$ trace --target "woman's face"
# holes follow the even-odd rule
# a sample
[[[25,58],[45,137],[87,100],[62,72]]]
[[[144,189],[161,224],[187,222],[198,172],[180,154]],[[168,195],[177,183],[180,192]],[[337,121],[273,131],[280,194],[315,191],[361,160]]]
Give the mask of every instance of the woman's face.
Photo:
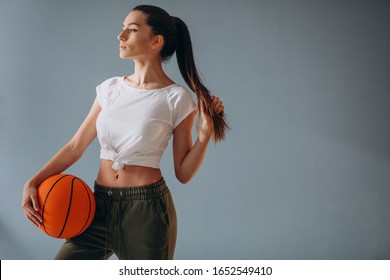
[[[156,49],[156,37],[152,33],[151,27],[146,23],[147,16],[143,13],[139,11],[132,11],[125,19],[123,24],[121,33],[118,36],[118,40],[120,41],[119,50],[120,54],[119,54],[122,59],[130,59],[150,57],[150,55],[154,55],[159,52]]]

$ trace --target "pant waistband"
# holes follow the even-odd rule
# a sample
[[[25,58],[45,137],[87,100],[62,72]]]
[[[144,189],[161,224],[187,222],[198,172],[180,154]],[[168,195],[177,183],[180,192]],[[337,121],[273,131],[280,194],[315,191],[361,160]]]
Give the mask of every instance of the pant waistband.
[[[137,200],[152,199],[157,198],[163,195],[170,190],[167,187],[163,177],[158,181],[151,184],[142,186],[122,187],[114,187],[106,186],[99,184],[95,182],[94,188],[94,192],[95,196],[101,198],[127,200]]]

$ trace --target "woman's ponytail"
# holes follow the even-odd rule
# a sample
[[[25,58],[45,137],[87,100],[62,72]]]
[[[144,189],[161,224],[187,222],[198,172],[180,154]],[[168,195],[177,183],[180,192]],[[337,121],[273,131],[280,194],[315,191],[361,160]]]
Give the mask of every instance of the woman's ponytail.
[[[229,128],[224,116],[224,113],[217,114],[214,110],[213,102],[209,91],[203,84],[200,78],[195,64],[192,47],[192,44],[188,28],[182,20],[176,17],[172,17],[177,30],[176,47],[176,53],[178,65],[182,76],[184,80],[191,89],[196,94],[197,100],[198,111],[197,128],[199,129],[201,111],[203,111],[205,117],[211,125],[209,126],[208,131],[204,131],[209,135],[211,135],[216,143],[224,139],[226,133]]]
[[[164,10],[158,7],[150,5],[140,5],[133,9],[144,13],[148,16],[147,23],[152,29],[153,34],[157,35],[161,34],[165,40],[164,45],[160,53],[161,61],[168,61],[176,50],[177,61],[180,71],[183,78],[192,91],[196,94],[198,110],[197,128],[199,129],[201,111],[209,124],[208,131],[203,131],[212,137],[216,143],[224,139],[226,133],[229,128],[223,113],[217,114],[214,110],[213,102],[209,90],[203,84],[199,76],[194,60],[190,35],[186,24],[179,18],[171,16]]]

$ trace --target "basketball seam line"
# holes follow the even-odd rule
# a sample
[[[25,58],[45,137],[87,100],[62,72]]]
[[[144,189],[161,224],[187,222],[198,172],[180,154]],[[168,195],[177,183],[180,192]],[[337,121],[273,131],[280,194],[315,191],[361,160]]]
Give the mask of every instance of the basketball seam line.
[[[47,194],[45,200],[43,204],[42,211],[43,226],[44,230],[46,233],[46,234],[50,235],[47,231],[45,225],[44,218],[45,210],[44,212],[46,204],[46,203],[49,196],[55,185],[62,179],[68,176],[71,176],[67,174],[65,174],[65,175],[56,180],[55,182],[50,189]]]
[[[67,223],[71,207],[72,203],[73,195],[74,185],[74,181],[78,178],[73,178],[72,181],[70,197],[68,207],[68,209],[63,226],[63,227],[60,233],[57,237],[58,238],[60,238],[64,231]]]

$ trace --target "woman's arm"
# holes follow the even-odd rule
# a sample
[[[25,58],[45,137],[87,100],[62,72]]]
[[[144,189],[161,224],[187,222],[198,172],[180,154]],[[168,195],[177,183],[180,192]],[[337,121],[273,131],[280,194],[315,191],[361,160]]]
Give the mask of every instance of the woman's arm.
[[[207,135],[203,132],[208,131],[208,121],[203,116],[203,121],[196,141],[194,145],[192,145],[192,130],[195,114],[196,113],[192,113],[175,128],[173,136],[173,154],[175,175],[180,182],[184,184],[190,181],[196,173],[201,165],[206,153],[209,142],[211,138],[211,135]],[[219,114],[224,111],[224,106],[218,97],[212,96],[215,113]]]
[[[42,219],[39,213],[40,208],[37,197],[36,189],[43,180],[53,175],[62,173],[79,159],[96,136],[96,120],[101,110],[101,108],[96,99],[95,100],[89,113],[86,118],[70,141],[61,148],[36,174],[25,183],[23,191],[22,206],[24,212],[27,219],[37,226],[41,226]]]

